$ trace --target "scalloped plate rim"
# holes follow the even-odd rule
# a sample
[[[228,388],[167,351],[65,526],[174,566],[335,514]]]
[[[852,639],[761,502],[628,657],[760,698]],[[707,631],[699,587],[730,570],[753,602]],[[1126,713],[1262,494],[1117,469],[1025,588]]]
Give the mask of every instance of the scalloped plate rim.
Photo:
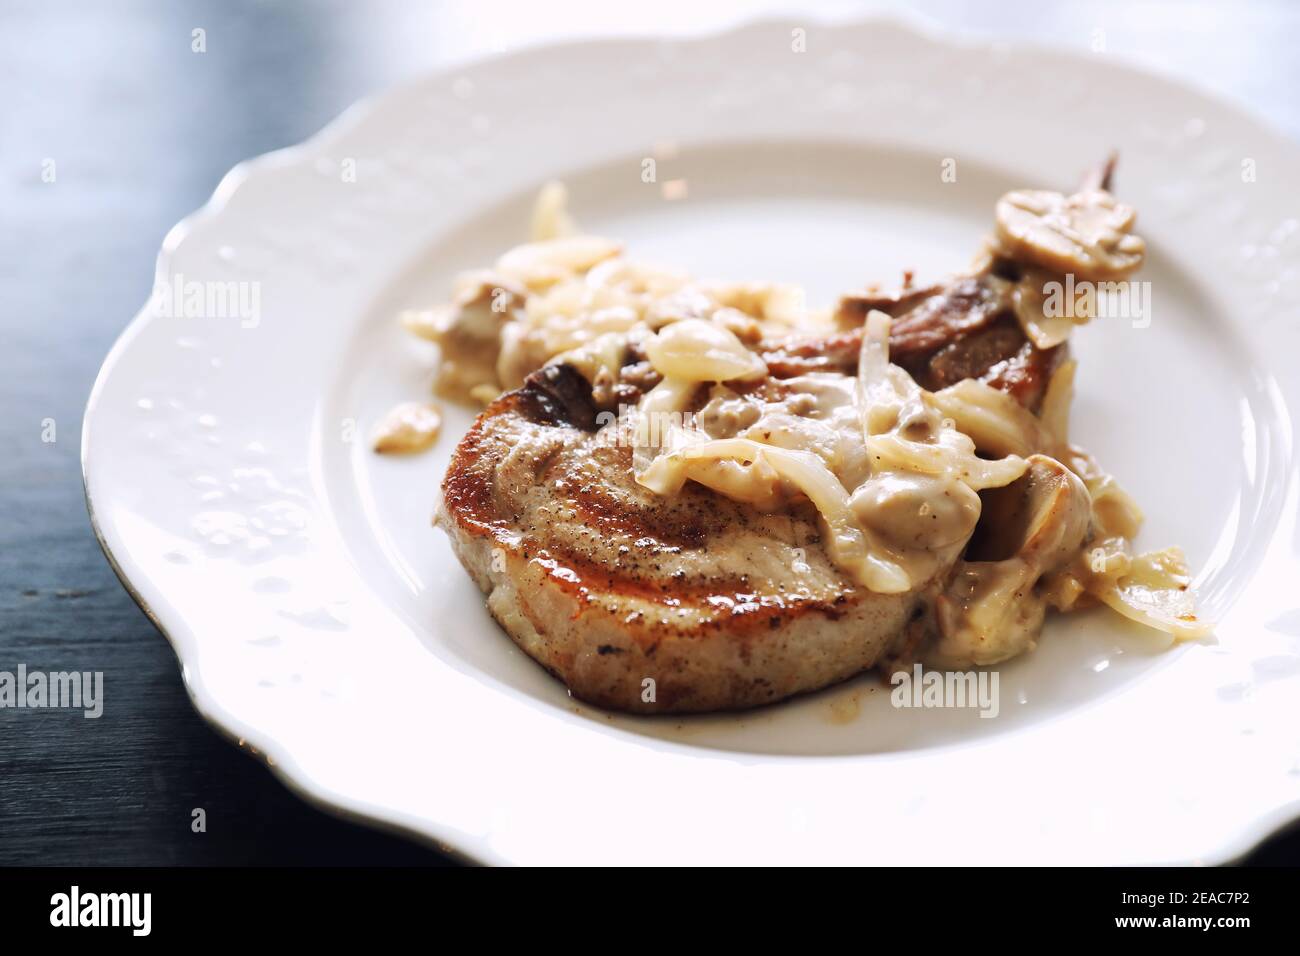
[[[407,819],[399,812],[367,806],[364,802],[320,784],[302,771],[274,740],[261,740],[263,734],[217,704],[186,663],[195,637],[181,621],[169,628],[134,586],[98,523],[88,477],[93,466],[89,450],[94,413],[104,385],[134,340],[154,320],[146,303],[115,339],[92,385],[82,422],[81,457],[83,485],[90,522],[102,551],[125,589],[171,645],[182,670],[185,686],[197,712],[220,733],[266,756],[271,771],[295,793],[317,807],[348,820],[408,836],[471,863],[503,864],[513,862],[480,844],[471,849],[454,845],[425,819]],[[196,226],[219,217],[235,193],[262,170],[281,160],[300,160],[328,144],[391,97],[418,90],[460,71],[534,55],[550,56],[569,48],[585,47],[593,43],[637,45],[662,40],[685,44],[757,29],[809,25],[870,25],[901,30],[937,47],[958,44],[967,49],[1006,48],[1011,51],[1078,56],[1074,51],[1059,51],[1050,46],[1018,41],[1004,44],[972,32],[952,32],[921,16],[880,15],[838,18],[810,17],[797,22],[783,16],[748,20],[715,31],[680,35],[597,38],[534,45],[461,63],[394,85],[357,101],[303,142],[254,156],[235,165],[223,176],[206,203],[177,222],[165,235],[155,265],[155,275],[165,275],[170,257]],[[1221,844],[1214,854],[1197,856],[1197,862],[1231,862],[1300,817],[1300,799],[1237,828],[1236,838]],[[1227,111],[1243,115],[1285,141],[1291,142],[1266,118],[1214,90],[1143,64],[1121,59],[1124,69],[1187,89]]]

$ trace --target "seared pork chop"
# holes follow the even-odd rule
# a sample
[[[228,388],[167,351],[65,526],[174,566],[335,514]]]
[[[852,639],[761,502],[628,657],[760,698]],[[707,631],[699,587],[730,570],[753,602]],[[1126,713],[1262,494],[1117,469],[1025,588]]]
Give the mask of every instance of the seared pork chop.
[[[570,365],[548,365],[489,406],[460,443],[443,484],[443,503],[436,520],[451,538],[455,553],[488,597],[488,609],[519,646],[584,700],[614,709],[658,713],[747,708],[826,686],[913,650],[923,638],[923,612],[948,583],[955,561],[904,594],[877,594],[857,584],[827,557],[815,508],[806,503],[768,514],[693,482],[671,497],[657,495],[635,481],[630,426],[598,408],[590,382]],[[981,331],[1005,318],[963,282],[914,304],[914,310],[951,318],[947,339],[932,333],[910,353],[922,357],[962,348],[969,374],[996,376],[1003,354],[971,346]],[[761,388],[779,388],[781,380],[806,371],[798,356],[835,358],[815,370],[854,374],[861,331],[841,335],[854,345],[852,352],[826,339],[806,342],[787,353],[765,352],[773,376]],[[658,378],[646,376],[639,350],[629,349],[617,395],[632,404]],[[992,315],[988,318],[952,320],[956,307],[932,301],[946,295]],[[915,336],[925,323],[913,320],[902,332]],[[1034,348],[1021,337],[1012,351]],[[1005,388],[1019,398],[1024,389]]]
[[[585,701],[618,710],[658,713],[747,708],[836,683],[873,666],[903,641],[908,621],[931,595],[929,588],[895,595],[876,594],[855,584],[833,565],[821,546],[816,512],[809,506],[769,515],[693,483],[671,498],[657,496],[634,481],[631,442],[618,420],[598,428],[587,381],[568,365],[551,365],[489,407],[460,443],[443,485],[444,502],[436,521],[449,535],[457,555],[487,597],[491,613],[519,646]]]
[[[692,482],[674,496],[658,496],[635,481],[632,440],[625,422],[601,420],[590,381],[568,364],[546,366],[488,407],[459,445],[443,485],[444,504],[435,520],[451,537],[455,553],[488,597],[488,609],[519,646],[584,700],[613,709],[657,713],[747,708],[830,685],[891,659],[908,656],[924,639],[924,611],[948,583],[955,561],[929,581],[903,594],[878,594],[860,586],[833,563],[822,546],[817,511],[807,504],[771,515]],[[980,274],[908,295],[890,336],[890,349],[918,381],[935,388],[966,377],[983,379],[1032,408],[1065,349],[1037,350],[1021,333],[1008,307],[1004,280]],[[815,371],[854,375],[862,339],[862,329],[758,347],[774,382]],[[658,381],[634,347],[628,351],[616,395],[628,405]]]

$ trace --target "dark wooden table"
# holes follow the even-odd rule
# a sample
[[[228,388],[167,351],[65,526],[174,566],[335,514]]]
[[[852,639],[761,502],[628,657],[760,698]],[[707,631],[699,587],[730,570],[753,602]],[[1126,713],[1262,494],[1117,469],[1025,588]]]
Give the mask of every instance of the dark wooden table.
[[[154,256],[168,227],[203,203],[225,170],[246,157],[302,140],[356,99],[403,78],[475,55],[565,34],[720,26],[752,4],[589,5],[567,17],[549,4],[526,4],[507,14],[480,12],[484,4],[204,2],[192,3],[6,0],[0,11],[0,349],[0,669],[103,671],[106,707],[97,721],[69,711],[0,709],[0,864],[444,864],[436,852],[334,818],[307,806],[201,720],[190,706],[171,650],[117,582],[88,528],[79,469],[79,422],[94,375],[113,341],[150,292]],[[1106,4],[1052,8],[1027,2],[1019,12],[999,10],[1018,35],[1086,47],[1101,29],[1108,49],[1173,68],[1245,101],[1295,136],[1300,136],[1300,58],[1294,57],[1300,15],[1285,4],[1232,4],[1230,19],[1215,20],[1214,4],[1192,4],[1185,11]],[[987,15],[957,3],[918,4],[962,29],[990,30]],[[1277,837],[1252,856],[1254,863],[1300,862],[1300,836]],[[195,807],[206,810],[207,833],[190,830]],[[202,29],[207,52],[192,51],[195,29]]]

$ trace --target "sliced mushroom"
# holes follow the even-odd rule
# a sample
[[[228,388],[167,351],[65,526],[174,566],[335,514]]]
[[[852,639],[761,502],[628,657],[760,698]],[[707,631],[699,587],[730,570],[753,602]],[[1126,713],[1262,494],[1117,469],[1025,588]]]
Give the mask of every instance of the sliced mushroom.
[[[982,522],[968,554],[971,560],[996,562],[1012,558],[1028,560],[1044,571],[1051,570],[1070,560],[1078,549],[1088,529],[1090,499],[1083,481],[1059,461],[1046,455],[1036,454],[1028,457],[1028,468],[1022,477],[1008,486],[985,492]]]
[[[996,205],[996,237],[1003,251],[1012,258],[1025,261],[1057,274],[1073,273],[1079,280],[1094,281],[1118,280],[1130,275],[1142,264],[1145,253],[1145,241],[1131,233],[1136,217],[1135,210],[1101,189],[1066,195],[1049,191],[1013,191],[1003,196]]]
[[[925,660],[933,666],[956,669],[993,664],[1014,656],[1031,647],[1046,614],[1046,600],[1035,591],[1038,580],[1071,560],[1080,548],[1089,528],[1090,500],[1082,481],[1058,461],[1043,455],[1032,455],[1025,475],[1005,488],[985,492],[983,513],[965,560],[959,564],[950,583],[934,604],[936,635]]]

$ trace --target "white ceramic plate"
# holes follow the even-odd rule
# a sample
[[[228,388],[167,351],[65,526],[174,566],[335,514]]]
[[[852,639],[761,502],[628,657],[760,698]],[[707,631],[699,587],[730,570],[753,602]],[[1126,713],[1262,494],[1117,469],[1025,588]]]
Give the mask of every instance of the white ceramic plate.
[[[111,351],[88,404],[82,455],[96,529],[124,581],[173,643],[198,710],[260,753],[301,793],[327,806],[423,836],[479,861],[525,863],[1159,863],[1227,860],[1300,812],[1300,585],[1291,411],[1300,400],[1298,148],[1226,104],[1110,60],[949,41],[889,22],[808,27],[805,53],[792,50],[794,24],[770,22],[703,39],[612,41],[533,50],[419,82],[356,108],[306,144],[237,167],[208,205],[170,233],[158,264],[159,282],[241,282],[260,296],[258,314],[181,318],[147,306]],[[396,311],[442,299],[456,270],[485,263],[523,236],[535,187],[552,176],[567,181],[585,227],[628,240],[633,253],[714,276],[802,281],[817,300],[913,266],[924,279],[965,264],[990,223],[993,199],[1012,186],[1066,187],[1112,147],[1122,152],[1117,192],[1137,206],[1150,247],[1151,323],[1097,322],[1076,337],[1081,366],[1074,431],[1148,508],[1142,546],[1181,543],[1196,568],[1207,610],[1221,618],[1216,642],[1170,650],[1103,611],[1051,622],[1038,651],[1001,669],[1001,712],[894,710],[878,677],[747,715],[655,720],[608,715],[576,703],[500,633],[429,517],[449,452],[470,416],[454,412],[434,453],[402,461],[373,457],[364,436],[391,403],[427,394],[432,355],[395,326]],[[643,158],[659,155],[657,180],[685,179],[688,198],[670,201],[641,177]],[[957,182],[941,181],[944,160],[956,160]]]

